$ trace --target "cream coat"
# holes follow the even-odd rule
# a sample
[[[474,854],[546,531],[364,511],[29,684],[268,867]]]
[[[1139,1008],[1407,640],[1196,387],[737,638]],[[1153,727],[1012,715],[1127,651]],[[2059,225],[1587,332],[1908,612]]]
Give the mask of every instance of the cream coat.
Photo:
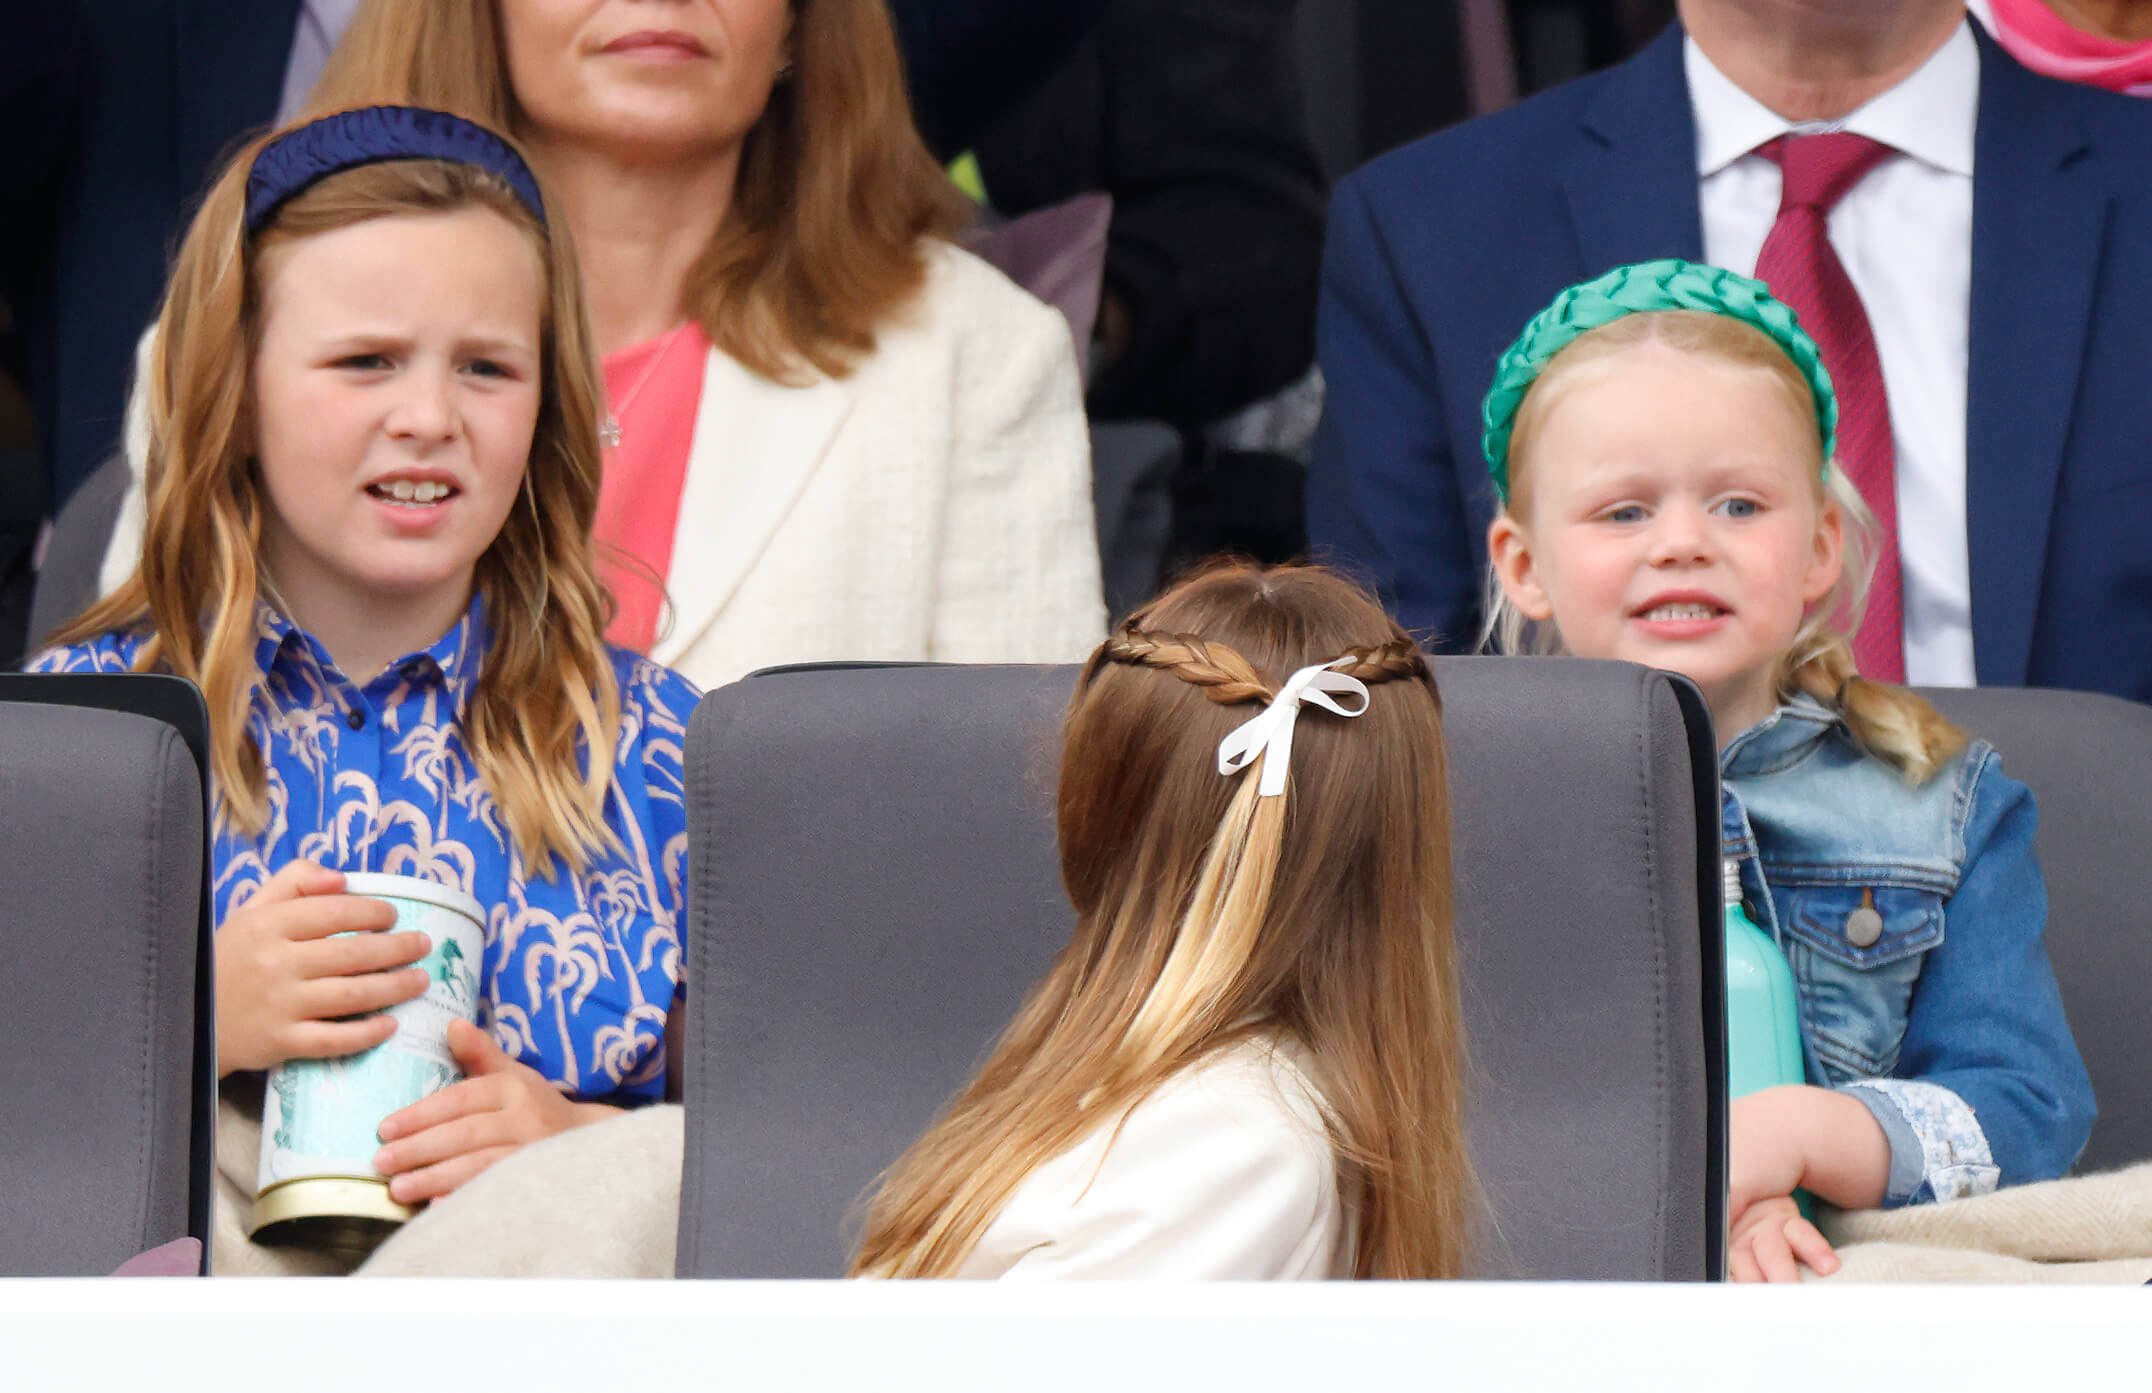
[[[953,1275],[962,1278],[1049,1280],[1109,1278],[1275,1280],[1350,1278],[1354,1262],[1353,1224],[1341,1198],[1319,1091],[1305,1073],[1301,1046],[1259,1036],[1222,1051],[1167,1081],[1141,1102],[1027,1175]]]
[[[936,242],[922,294],[881,330],[876,349],[847,377],[787,386],[756,375],[717,350],[708,357],[669,575],[672,608],[651,655],[708,690],[764,666],[825,660],[1063,662],[1081,659],[1103,634],[1105,619],[1091,497],[1088,441],[1074,350],[1065,321],[976,257]],[[134,478],[100,576],[106,594],[124,581],[138,560],[142,535],[142,463],[147,446],[137,392],[125,443]]]

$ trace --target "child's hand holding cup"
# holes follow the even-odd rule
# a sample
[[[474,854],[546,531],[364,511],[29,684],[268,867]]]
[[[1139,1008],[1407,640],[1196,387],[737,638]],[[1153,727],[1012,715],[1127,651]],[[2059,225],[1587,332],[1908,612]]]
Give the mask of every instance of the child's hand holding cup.
[[[458,1081],[463,1075],[447,1041],[451,1021],[474,1021],[484,947],[483,908],[460,890],[411,876],[355,873],[343,876],[344,895],[378,903],[392,914],[393,935],[422,934],[430,946],[415,968],[425,976],[422,991],[358,1021],[320,1022],[323,1029],[352,1029],[355,1039],[373,1041],[337,1058],[289,1058],[270,1070],[264,1114],[258,1192],[249,1234],[261,1242],[289,1242],[362,1254],[415,1212],[391,1199],[387,1183],[372,1167],[382,1119]]]

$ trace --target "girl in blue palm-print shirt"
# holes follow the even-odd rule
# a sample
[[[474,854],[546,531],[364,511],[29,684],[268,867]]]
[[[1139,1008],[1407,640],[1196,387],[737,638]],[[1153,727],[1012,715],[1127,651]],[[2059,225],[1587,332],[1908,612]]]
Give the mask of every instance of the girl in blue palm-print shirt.
[[[384,902],[341,894],[343,872],[396,872],[437,880],[475,895],[488,914],[479,1025],[450,1033],[467,1079],[388,1119],[376,1165],[404,1203],[443,1196],[515,1148],[667,1092],[666,1022],[681,988],[685,841],[681,746],[697,692],[679,676],[602,642],[610,604],[594,574],[590,536],[600,476],[596,381],[572,257],[520,156],[491,132],[439,113],[375,107],[325,118],[249,148],[211,190],[178,256],[150,361],[149,514],[140,568],[127,585],[62,631],[32,666],[43,671],[166,670],[197,682],[212,712],[218,1061],[224,1075],[300,1057],[336,1057],[377,1045],[395,1029],[380,1009],[424,992],[420,935],[383,933],[395,916]]]

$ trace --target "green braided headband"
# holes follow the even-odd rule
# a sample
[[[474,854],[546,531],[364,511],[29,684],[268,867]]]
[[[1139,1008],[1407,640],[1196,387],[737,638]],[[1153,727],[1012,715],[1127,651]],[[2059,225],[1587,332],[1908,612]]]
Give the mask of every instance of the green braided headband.
[[[1834,452],[1839,405],[1816,344],[1800,326],[1792,309],[1771,295],[1762,282],[1722,269],[1675,258],[1621,266],[1591,281],[1569,287],[1533,319],[1501,358],[1483,405],[1483,449],[1498,497],[1508,503],[1508,452],[1518,410],[1529,388],[1556,354],[1584,334],[1631,314],[1681,310],[1703,311],[1727,316],[1757,327],[1783,349],[1810,384],[1826,467]]]

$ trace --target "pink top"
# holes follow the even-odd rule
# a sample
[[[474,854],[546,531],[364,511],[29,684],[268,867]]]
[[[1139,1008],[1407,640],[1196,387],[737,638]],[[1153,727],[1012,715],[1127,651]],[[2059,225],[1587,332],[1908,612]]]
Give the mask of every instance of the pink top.
[[[608,355],[602,363],[606,394],[619,429],[619,445],[604,450],[604,471],[595,528],[599,574],[617,600],[617,614],[606,635],[612,643],[647,653],[655,640],[666,601],[665,590],[709,347],[700,326],[691,320],[655,338]]]
[[[2044,0],[1990,0],[1992,31],[2001,45],[2021,62],[2039,73],[2131,95],[2152,96],[2152,42],[2114,40],[2080,31],[2049,9]]]

